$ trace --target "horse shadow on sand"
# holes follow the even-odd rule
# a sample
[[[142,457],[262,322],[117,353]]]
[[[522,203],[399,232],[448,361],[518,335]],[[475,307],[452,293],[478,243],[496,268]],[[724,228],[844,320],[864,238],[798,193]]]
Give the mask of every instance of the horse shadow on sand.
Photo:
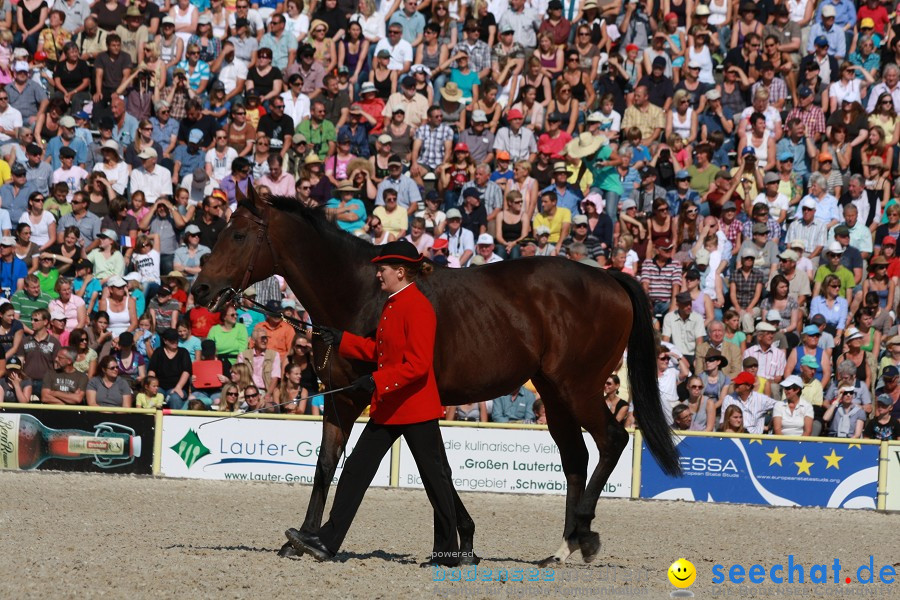
[[[380,550],[376,550],[364,553],[347,551],[342,551],[338,553],[333,562],[343,563],[352,560],[361,560],[376,559],[388,562],[404,564],[419,564],[420,560],[413,555],[388,552]],[[179,543],[161,547],[164,550],[198,550],[236,552],[252,552],[264,554],[278,554],[280,548],[265,548],[249,546],[243,544],[231,545],[205,545],[183,544]],[[514,563],[524,565],[533,565],[537,562],[510,557],[482,557],[482,563]],[[303,559],[303,556],[286,557],[298,560]]]

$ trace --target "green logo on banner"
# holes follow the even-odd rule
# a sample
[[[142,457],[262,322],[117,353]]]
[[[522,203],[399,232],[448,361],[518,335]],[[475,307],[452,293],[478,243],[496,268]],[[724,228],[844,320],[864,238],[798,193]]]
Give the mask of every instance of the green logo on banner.
[[[171,448],[184,462],[189,469],[201,458],[211,453],[209,449],[202,443],[197,433],[191,428],[182,439]]]

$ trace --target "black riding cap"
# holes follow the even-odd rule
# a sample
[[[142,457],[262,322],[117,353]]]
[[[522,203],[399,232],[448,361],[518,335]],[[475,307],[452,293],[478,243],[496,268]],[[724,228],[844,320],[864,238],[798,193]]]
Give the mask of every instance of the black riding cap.
[[[371,260],[372,263],[401,264],[413,264],[420,263],[424,260],[424,256],[420,254],[414,245],[408,241],[402,239],[397,241],[386,243],[381,249],[379,255]]]

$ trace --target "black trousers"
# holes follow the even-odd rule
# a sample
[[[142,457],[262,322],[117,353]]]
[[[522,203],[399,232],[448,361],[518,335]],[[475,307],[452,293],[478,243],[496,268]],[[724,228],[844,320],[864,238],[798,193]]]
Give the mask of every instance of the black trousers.
[[[381,425],[369,420],[351,455],[347,459],[337,487],[329,521],[322,526],[318,535],[328,549],[335,553],[340,548],[368,488],[383,457],[401,435],[405,438],[417,465],[429,500],[434,510],[434,527],[433,558],[438,562],[454,565],[459,562],[459,547],[450,468],[448,464],[437,419],[420,423],[401,425]],[[386,523],[385,531],[389,531],[390,524]]]

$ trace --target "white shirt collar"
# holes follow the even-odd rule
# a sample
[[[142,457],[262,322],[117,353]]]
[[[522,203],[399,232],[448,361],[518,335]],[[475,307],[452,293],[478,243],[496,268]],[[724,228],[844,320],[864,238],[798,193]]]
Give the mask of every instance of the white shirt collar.
[[[389,298],[392,298],[403,291],[410,286],[414,284],[414,282],[409,282],[409,283],[399,290],[389,295]]]

